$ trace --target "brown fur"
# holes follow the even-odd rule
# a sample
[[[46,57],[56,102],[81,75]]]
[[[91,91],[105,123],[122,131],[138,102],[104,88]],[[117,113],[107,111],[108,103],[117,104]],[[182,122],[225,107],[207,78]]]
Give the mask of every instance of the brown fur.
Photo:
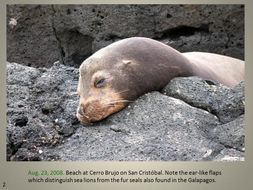
[[[80,74],[78,88],[78,93],[80,96],[79,106],[77,110],[77,116],[80,121],[84,123],[88,123],[98,121],[124,108],[130,102],[142,95],[148,92],[162,89],[173,78],[181,76],[198,76],[210,80],[216,81],[231,87],[244,80],[244,61],[225,56],[215,54],[198,52],[186,53],[181,53],[174,49],[157,41],[151,39],[139,37],[135,37],[118,41],[100,50],[84,61],[80,67]]]

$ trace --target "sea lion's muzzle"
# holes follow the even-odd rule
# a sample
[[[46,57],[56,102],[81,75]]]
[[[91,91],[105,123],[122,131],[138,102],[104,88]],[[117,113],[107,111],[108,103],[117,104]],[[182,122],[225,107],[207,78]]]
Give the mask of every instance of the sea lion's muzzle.
[[[85,111],[84,108],[83,104],[79,105],[79,107],[77,108],[77,112],[80,116],[84,116]]]
[[[97,100],[92,100],[94,101],[88,101],[85,103],[80,103],[80,104],[77,109],[77,113],[76,115],[80,122],[85,124],[88,123],[92,123],[100,120],[104,118],[111,112],[107,109],[110,107],[104,105],[101,101]]]
[[[80,122],[84,124],[88,124],[99,121],[105,118],[109,115],[118,111],[125,107],[125,102],[118,101],[112,100],[110,104],[106,101],[92,100],[94,101],[88,101],[84,103],[80,103],[78,107],[76,112],[76,116]]]
[[[80,122],[85,124],[90,122],[87,121],[89,120],[88,119],[85,115],[85,113],[83,105],[81,105],[83,104],[79,105],[76,112],[76,116]]]
[[[99,103],[97,102],[90,102],[92,103],[88,103],[84,104],[82,103],[78,106],[76,115],[80,122],[83,123],[91,123],[96,121],[102,118],[101,110],[100,107],[101,107]]]

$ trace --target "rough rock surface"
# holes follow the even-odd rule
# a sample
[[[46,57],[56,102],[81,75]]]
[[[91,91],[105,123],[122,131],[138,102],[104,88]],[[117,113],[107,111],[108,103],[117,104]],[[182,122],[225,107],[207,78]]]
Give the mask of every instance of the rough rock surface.
[[[183,52],[190,51],[203,51],[223,54],[238,58],[244,59],[244,5],[7,5],[7,57],[9,62],[16,62],[36,67],[51,66],[53,62],[60,60],[62,64],[78,67],[84,59],[99,49],[111,43],[120,39],[135,36],[141,36],[153,38],[163,42]]]
[[[216,84],[216,85],[211,81],[206,81],[201,79],[197,77],[192,77],[192,80],[190,81],[186,78],[177,78],[172,80],[163,90],[164,94],[175,97],[181,99],[195,107],[201,108],[206,110],[216,115],[222,123],[226,123],[236,118],[240,115],[244,114],[245,98],[244,83],[242,82],[233,89],[231,89],[225,86]]]
[[[229,89],[217,84],[217,86],[195,77],[174,79],[164,90],[168,95],[158,92],[152,92],[142,96],[123,110],[102,121],[90,126],[81,125],[74,116],[79,99],[75,93],[78,81],[78,69],[57,63],[48,69],[42,68],[38,69],[14,63],[7,63],[7,150],[7,160],[19,161],[24,160],[65,160],[72,161],[103,160],[129,160],[200,161],[204,160],[227,161],[235,161],[244,160],[245,143],[244,120],[244,88],[243,82],[233,89]],[[179,91],[176,89],[180,89],[181,93],[175,94],[167,92]],[[187,89],[182,92],[182,87]],[[223,108],[222,112],[216,111]],[[232,105],[232,109],[226,105]]]

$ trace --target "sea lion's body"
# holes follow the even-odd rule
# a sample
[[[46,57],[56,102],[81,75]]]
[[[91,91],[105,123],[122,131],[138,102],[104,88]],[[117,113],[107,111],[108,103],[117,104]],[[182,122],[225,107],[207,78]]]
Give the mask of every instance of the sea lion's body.
[[[192,75],[201,77],[201,78],[215,81],[225,85],[225,86],[232,87],[239,83],[239,82],[244,80],[244,61],[230,57],[217,54],[200,52],[190,52],[186,53],[182,53],[182,55],[186,57],[192,65],[195,65],[194,70],[193,74]]]
[[[78,88],[78,92],[80,96],[80,100],[79,107],[77,111],[77,116],[80,121],[84,123],[88,123],[100,120],[122,109],[131,101],[148,92],[162,89],[173,78],[181,76],[198,76],[202,78],[219,82],[227,86],[232,87],[244,79],[244,61],[216,54],[196,52],[186,53],[181,53],[174,49],[160,42],[151,39],[139,37],[135,37],[118,41],[100,50],[84,61],[80,67],[80,75]]]

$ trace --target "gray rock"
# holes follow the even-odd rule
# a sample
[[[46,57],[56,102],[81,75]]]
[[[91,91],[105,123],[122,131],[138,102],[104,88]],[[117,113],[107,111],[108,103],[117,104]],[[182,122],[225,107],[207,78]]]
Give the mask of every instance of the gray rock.
[[[8,108],[7,115],[7,120],[8,124],[7,131],[7,135],[9,139],[7,146],[8,149],[12,149],[14,154],[18,149],[23,148],[29,149],[34,146],[38,147],[45,146],[52,146],[62,142],[63,138],[74,133],[75,125],[71,125],[77,122],[73,110],[75,110],[78,102],[78,98],[76,94],[78,71],[77,69],[70,69],[56,63],[51,69],[34,69],[14,63],[7,63],[7,104]],[[32,158],[30,158],[21,158],[29,160]]]
[[[28,86],[32,84],[33,84],[34,80],[42,73],[39,70],[31,67],[26,67],[19,64],[11,63],[13,64],[7,64],[7,69],[6,67],[7,73],[7,77],[8,75],[7,82],[10,85],[15,84],[21,86]]]
[[[219,155],[217,155],[214,159],[214,161],[222,161],[226,162],[237,161],[243,161],[245,160],[244,156],[245,156],[243,152],[238,151],[234,149],[225,149],[221,151]]]
[[[210,135],[210,137],[212,137],[221,144],[222,144],[226,147],[229,148],[238,149],[236,150],[244,151],[245,145],[245,137],[244,120],[244,116],[240,116],[240,117],[231,122],[226,124],[220,125],[211,130]]]
[[[18,151],[17,151],[15,156],[14,157],[13,156],[11,160],[14,161],[40,161],[39,155],[36,151],[32,151],[25,148],[19,148]]]
[[[204,133],[201,129],[206,126],[213,127],[218,124],[216,117],[209,113],[200,109],[194,108],[179,100],[165,96],[157,92],[155,92],[141,97],[127,108],[104,121],[99,124],[96,124],[90,127],[85,127],[79,128],[73,136],[63,145],[59,146],[59,155],[64,160],[202,160],[207,151],[211,149],[216,151],[220,150],[224,147],[217,143],[211,141],[205,137]]]
[[[180,78],[175,78],[163,89],[163,93],[169,96],[181,99],[191,105],[199,108],[204,109],[216,115],[222,123],[226,123],[234,119],[243,114],[244,114],[245,100],[244,86],[244,82],[242,82],[236,86],[232,89],[222,85],[216,85],[212,82],[201,79],[197,77],[185,77]]]
[[[183,52],[192,51],[200,51],[218,53],[232,56],[233,57],[244,59],[244,5],[7,5],[7,59],[11,62],[17,62],[35,67],[52,66],[53,62],[60,60],[62,64],[78,67],[83,60],[99,49],[119,39],[136,36],[142,36],[156,39],[165,43]]]
[[[7,5],[7,60],[11,62],[17,62],[22,63],[29,66],[36,66],[40,67],[52,65],[52,63],[59,59],[58,48],[58,42],[55,36],[54,31],[52,24],[52,20],[53,10],[47,5],[23,5]]]
[[[175,79],[173,83],[181,81],[176,85],[185,87],[184,98],[180,99],[171,97],[158,92],[152,92],[142,96],[121,111],[101,121],[89,126],[80,124],[76,119],[75,114],[78,102],[78,97],[75,92],[78,84],[78,69],[62,65],[57,62],[50,69],[34,69],[14,63],[7,63],[7,156],[7,160],[22,161],[64,160],[69,161],[102,160],[141,160],[188,161],[215,160],[219,161],[228,160],[244,160],[244,120],[243,116],[226,117],[230,121],[225,124],[221,123],[215,115],[199,106],[209,104],[203,101],[205,93],[211,86],[195,78],[188,78],[187,80]],[[228,95],[233,99],[242,96],[243,83],[233,90],[217,85],[217,89],[227,97],[221,96],[220,102],[226,101]],[[189,105],[186,100],[191,100],[196,95],[195,104]],[[189,84],[189,80],[197,88],[193,89]],[[234,105],[241,107],[240,103]]]

